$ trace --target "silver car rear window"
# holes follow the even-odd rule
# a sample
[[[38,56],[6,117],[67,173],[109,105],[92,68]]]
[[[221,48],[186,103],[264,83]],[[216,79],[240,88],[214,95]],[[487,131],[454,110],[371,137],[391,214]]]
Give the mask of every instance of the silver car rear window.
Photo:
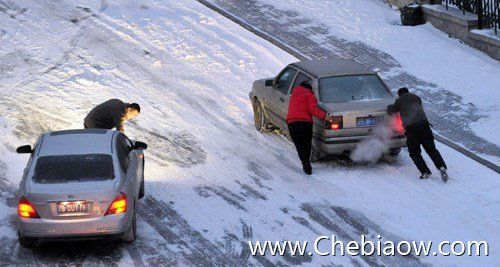
[[[384,84],[377,75],[356,75],[354,76],[345,76],[322,78],[319,82],[320,101],[324,103],[345,103],[357,101],[365,101],[392,98],[392,96]]]
[[[60,183],[73,182],[102,181],[114,179],[114,174],[112,156],[104,154],[88,154],[84,155],[76,155],[48,156],[40,157],[37,161],[35,168],[33,180],[36,183]]]

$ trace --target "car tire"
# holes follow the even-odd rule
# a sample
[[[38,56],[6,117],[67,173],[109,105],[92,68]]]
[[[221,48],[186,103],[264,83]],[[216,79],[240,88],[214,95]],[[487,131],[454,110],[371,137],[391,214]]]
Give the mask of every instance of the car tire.
[[[145,187],[144,174],[144,170],[145,162],[143,158],[143,165],[142,178],[139,194],[138,198],[141,199],[145,196]]]
[[[389,155],[392,156],[398,156],[400,154],[401,150],[401,148],[394,148],[390,150]]]
[[[27,237],[23,236],[18,233],[18,240],[21,247],[26,248],[32,248],[36,247],[39,243],[39,241],[37,238]]]
[[[313,145],[311,148],[310,161],[311,163],[318,162],[320,160],[321,156],[321,155],[317,148]]]
[[[269,128],[270,122],[265,112],[263,107],[258,99],[255,99],[253,104],[254,116],[254,123],[257,130],[258,131],[262,133],[270,131],[269,130]]]
[[[141,185],[138,198],[141,199],[145,196],[145,192],[144,177],[141,182]]]
[[[129,243],[131,243],[135,241],[137,233],[137,226],[136,213],[135,202],[134,204],[134,209],[132,217],[132,221],[130,226],[128,230],[124,233],[122,237],[122,241]]]

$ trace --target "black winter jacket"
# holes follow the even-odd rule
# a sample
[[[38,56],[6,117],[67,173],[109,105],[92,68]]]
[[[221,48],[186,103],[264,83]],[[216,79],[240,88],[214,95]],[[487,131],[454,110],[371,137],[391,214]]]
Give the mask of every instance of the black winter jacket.
[[[84,124],[86,128],[92,128],[111,129],[116,128],[116,130],[123,131],[124,114],[127,107],[127,104],[117,99],[111,99],[97,106],[91,110],[84,120]]]
[[[428,123],[428,120],[424,111],[422,104],[421,98],[414,94],[410,93],[406,93],[397,99],[394,104],[388,106],[387,109],[389,114],[391,115],[397,112],[399,112],[401,116],[404,128],[407,128],[412,125],[419,123]]]

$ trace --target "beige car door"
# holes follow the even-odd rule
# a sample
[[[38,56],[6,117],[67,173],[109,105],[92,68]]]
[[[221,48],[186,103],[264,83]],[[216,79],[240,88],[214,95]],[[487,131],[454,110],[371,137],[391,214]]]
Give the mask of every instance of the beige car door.
[[[274,124],[283,129],[287,129],[286,121],[285,121],[288,110],[289,98],[289,94],[292,83],[298,71],[292,67],[287,67],[277,78],[273,87],[269,98],[267,103],[270,111],[271,111],[269,115]]]

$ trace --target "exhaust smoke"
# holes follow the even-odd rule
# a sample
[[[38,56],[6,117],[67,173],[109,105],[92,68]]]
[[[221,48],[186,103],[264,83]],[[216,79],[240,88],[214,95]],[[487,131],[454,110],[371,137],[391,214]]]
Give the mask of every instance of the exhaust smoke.
[[[374,128],[372,133],[369,137],[358,144],[354,151],[350,154],[350,158],[355,162],[375,162],[388,152],[390,148],[390,142],[393,135],[392,127],[387,126],[379,126]]]

